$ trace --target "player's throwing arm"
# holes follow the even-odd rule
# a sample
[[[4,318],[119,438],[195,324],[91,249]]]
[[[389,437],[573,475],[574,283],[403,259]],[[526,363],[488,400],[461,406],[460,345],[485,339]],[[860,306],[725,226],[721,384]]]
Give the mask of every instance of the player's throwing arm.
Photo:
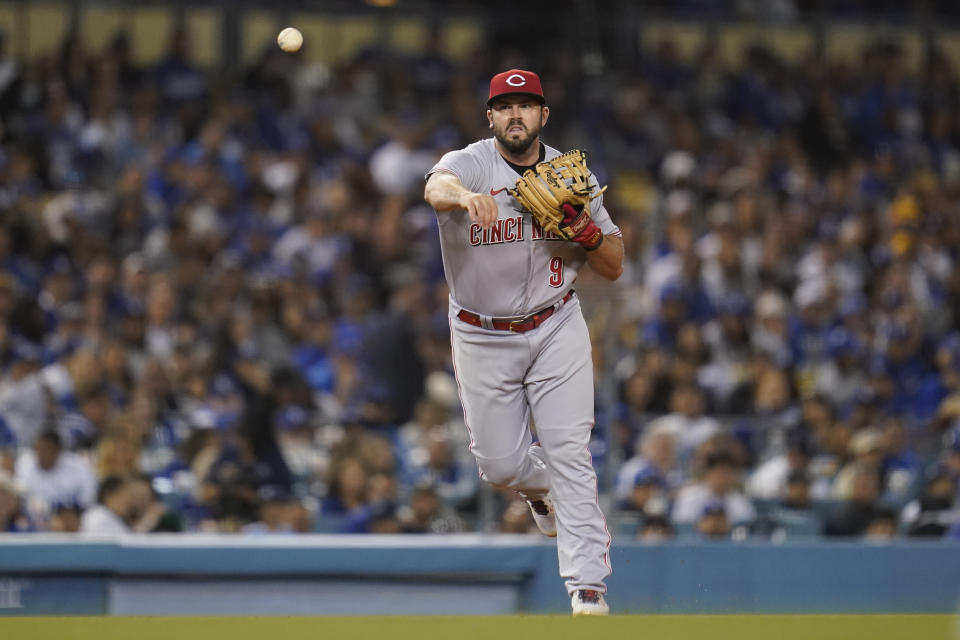
[[[465,188],[454,174],[444,172],[438,172],[431,175],[425,187],[425,200],[433,206],[437,212],[448,212],[457,208],[461,208],[467,211],[472,221],[477,223],[485,230],[489,230],[494,224],[498,217],[498,208],[496,202],[492,196],[485,194],[472,192]]]

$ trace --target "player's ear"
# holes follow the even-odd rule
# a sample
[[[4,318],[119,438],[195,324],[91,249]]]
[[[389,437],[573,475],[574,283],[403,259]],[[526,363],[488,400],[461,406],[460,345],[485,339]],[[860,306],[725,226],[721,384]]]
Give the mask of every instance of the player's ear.
[[[489,124],[489,128],[493,128],[492,115],[492,110],[488,109],[486,112]]]
[[[541,126],[544,126],[547,122],[549,115],[549,106],[543,105],[541,109]]]

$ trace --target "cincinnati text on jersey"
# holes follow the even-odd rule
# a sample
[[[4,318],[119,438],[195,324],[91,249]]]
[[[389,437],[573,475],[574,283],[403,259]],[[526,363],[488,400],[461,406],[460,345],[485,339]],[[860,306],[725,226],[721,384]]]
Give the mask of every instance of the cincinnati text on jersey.
[[[472,223],[470,227],[470,242],[471,246],[491,245],[524,241],[524,228],[522,215],[498,219],[490,229],[484,231],[478,223]],[[536,221],[532,220],[531,240],[566,240],[550,231],[544,231]]]

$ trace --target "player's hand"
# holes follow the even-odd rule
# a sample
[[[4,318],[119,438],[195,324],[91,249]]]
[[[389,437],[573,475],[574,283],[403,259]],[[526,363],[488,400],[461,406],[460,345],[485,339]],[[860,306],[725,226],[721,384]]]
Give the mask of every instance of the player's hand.
[[[487,230],[493,226],[498,217],[498,208],[496,202],[492,196],[478,193],[467,193],[462,196],[460,200],[461,207],[467,211],[471,219],[480,225],[482,229]]]
[[[603,240],[603,234],[592,219],[588,209],[584,206],[575,207],[569,204],[563,204],[562,209],[564,216],[560,226],[566,236],[572,241],[581,244],[586,250],[591,251],[599,247]]]

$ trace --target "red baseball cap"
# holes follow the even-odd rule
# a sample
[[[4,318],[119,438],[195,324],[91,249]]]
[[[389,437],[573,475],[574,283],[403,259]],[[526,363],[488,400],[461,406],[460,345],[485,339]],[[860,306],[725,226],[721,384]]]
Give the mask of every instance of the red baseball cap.
[[[511,94],[520,94],[532,96],[538,100],[541,104],[545,104],[545,99],[543,93],[539,76],[531,71],[512,69],[493,76],[490,83],[490,91],[487,106],[491,106],[494,99],[501,96]]]

